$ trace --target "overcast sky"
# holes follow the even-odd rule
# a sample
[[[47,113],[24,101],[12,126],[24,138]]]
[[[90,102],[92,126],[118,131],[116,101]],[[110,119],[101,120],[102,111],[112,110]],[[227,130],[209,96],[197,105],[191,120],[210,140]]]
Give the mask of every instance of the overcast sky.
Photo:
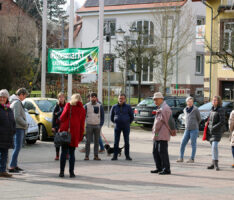
[[[83,5],[86,0],[74,0],[75,2],[75,11],[82,6],[83,6]],[[69,3],[70,5],[70,0],[67,0],[67,4],[66,6],[68,9]]]

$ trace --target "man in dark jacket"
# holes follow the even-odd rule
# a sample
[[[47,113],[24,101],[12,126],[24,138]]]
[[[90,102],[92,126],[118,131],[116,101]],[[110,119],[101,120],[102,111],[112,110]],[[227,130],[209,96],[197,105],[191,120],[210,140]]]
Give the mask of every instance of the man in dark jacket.
[[[131,106],[127,104],[126,103],[126,95],[124,94],[120,94],[118,98],[118,104],[114,105],[111,110],[111,120],[114,124],[115,122],[115,127],[114,150],[114,155],[112,159],[112,160],[116,160],[119,158],[117,158],[119,146],[120,136],[121,132],[123,131],[124,140],[125,146],[125,152],[126,160],[132,160],[132,159],[129,154],[129,143],[130,125],[134,118],[133,112]]]

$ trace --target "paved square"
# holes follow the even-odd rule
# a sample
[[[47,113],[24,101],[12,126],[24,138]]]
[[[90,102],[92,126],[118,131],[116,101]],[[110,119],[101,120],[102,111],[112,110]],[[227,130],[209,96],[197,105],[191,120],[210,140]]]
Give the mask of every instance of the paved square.
[[[116,199],[120,200],[131,199],[142,199],[146,200],[155,199],[159,200],[162,199],[190,199],[188,200],[199,199],[212,200],[216,199],[223,200],[234,199],[234,169],[231,168],[232,161],[231,148],[227,137],[223,137],[219,145],[220,165],[221,171],[207,170],[206,167],[211,163],[211,152],[210,143],[201,141],[201,135],[198,139],[198,145],[196,157],[194,164],[180,163],[176,163],[179,153],[179,148],[182,135],[171,138],[169,145],[169,152],[171,164],[172,175],[161,176],[157,174],[150,174],[150,170],[155,169],[152,154],[152,135],[150,130],[136,128],[131,130],[130,143],[130,150],[133,161],[125,161],[124,151],[118,161],[111,161],[109,157],[105,154],[100,155],[102,161],[93,161],[93,155],[91,150],[90,161],[84,161],[84,154],[76,150],[76,159],[75,174],[77,175],[75,179],[69,178],[68,169],[68,161],[66,167],[65,178],[58,178],[59,168],[59,161],[54,161],[55,151],[53,142],[42,142],[38,141],[35,145],[27,145],[21,150],[19,161],[19,166],[26,170],[26,173],[19,175],[14,175],[14,178],[8,179],[0,178],[0,200],[14,199],[31,200],[56,200],[60,199],[67,200],[72,199],[87,200],[105,200]],[[104,127],[103,132],[109,142],[113,147],[113,128]],[[188,159],[191,152],[191,147],[189,142],[185,152],[185,161]],[[123,137],[121,137],[121,142],[120,146],[123,145]],[[81,143],[79,149],[85,146]]]

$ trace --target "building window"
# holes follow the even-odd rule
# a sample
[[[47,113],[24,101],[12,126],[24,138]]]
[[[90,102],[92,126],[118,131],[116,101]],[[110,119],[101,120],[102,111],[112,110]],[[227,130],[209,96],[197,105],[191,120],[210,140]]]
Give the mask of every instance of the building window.
[[[104,36],[106,36],[110,31],[110,35],[113,36],[115,35],[116,27],[116,19],[105,19],[104,22]]]
[[[149,82],[153,82],[153,60],[152,58],[144,57],[142,59],[142,82],[147,83]],[[130,80],[133,81],[137,81],[139,80],[139,76],[138,73],[132,76]],[[136,65],[133,65],[133,67],[136,71]]]
[[[0,3],[0,12],[2,9],[2,3]]]
[[[224,22],[224,26],[223,41],[223,47],[225,51],[230,52],[234,52],[234,22],[226,22],[225,24]]]
[[[139,33],[142,38],[142,41],[144,45],[148,45],[153,44],[154,40],[154,26],[153,22],[144,20],[142,20],[134,22],[132,26],[133,28],[137,28],[137,29]]]
[[[205,25],[205,17],[201,16],[198,16],[197,19],[197,23],[198,27],[200,25]]]
[[[202,54],[198,54],[196,57],[196,75],[203,75],[204,69],[204,55]]]

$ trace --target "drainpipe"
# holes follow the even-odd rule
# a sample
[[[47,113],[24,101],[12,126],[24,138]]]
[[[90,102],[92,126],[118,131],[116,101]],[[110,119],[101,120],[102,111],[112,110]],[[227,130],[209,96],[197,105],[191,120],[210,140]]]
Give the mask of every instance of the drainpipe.
[[[209,81],[209,102],[211,99],[211,78],[212,62],[212,48],[213,32],[213,8],[204,1],[206,0],[202,0],[202,3],[206,6],[211,9],[211,31],[210,40],[211,46],[210,44],[211,49],[210,54],[210,66]]]

